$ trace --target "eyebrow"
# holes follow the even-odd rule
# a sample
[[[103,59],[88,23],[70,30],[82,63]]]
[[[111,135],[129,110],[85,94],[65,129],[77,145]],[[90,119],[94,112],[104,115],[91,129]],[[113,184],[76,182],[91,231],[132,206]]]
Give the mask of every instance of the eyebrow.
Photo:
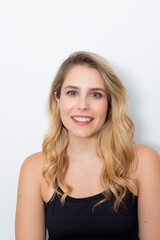
[[[79,87],[71,85],[69,85],[64,88],[65,89],[69,88],[76,89],[81,89]],[[99,90],[104,92],[105,93],[106,93],[104,89],[102,88],[92,88],[89,90]]]

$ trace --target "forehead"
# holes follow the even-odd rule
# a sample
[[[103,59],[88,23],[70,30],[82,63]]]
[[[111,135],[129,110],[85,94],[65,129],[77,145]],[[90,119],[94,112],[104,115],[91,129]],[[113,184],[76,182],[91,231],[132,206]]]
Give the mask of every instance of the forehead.
[[[100,87],[105,89],[104,80],[103,80],[101,75],[99,71],[98,70],[87,66],[77,65],[78,66],[73,66],[68,72],[65,77],[64,82],[62,86],[62,88],[66,87],[68,85],[74,85],[80,87],[80,88],[85,87]]]

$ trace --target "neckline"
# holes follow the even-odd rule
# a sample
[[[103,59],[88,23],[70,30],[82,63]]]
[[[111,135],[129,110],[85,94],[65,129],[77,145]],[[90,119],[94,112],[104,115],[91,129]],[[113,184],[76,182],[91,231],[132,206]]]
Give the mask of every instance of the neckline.
[[[105,191],[103,191],[101,192],[91,196],[79,198],[73,197],[69,195],[68,194],[66,198],[72,201],[83,201],[99,198],[101,196],[105,196]],[[63,195],[64,192],[58,185],[58,189]]]
[[[78,198],[67,195],[67,196],[66,198],[72,201],[84,201],[89,200],[96,199],[103,196],[104,198],[105,196],[105,191],[103,191],[101,192],[96,194],[88,197]],[[127,196],[128,196],[128,194],[134,198],[134,199],[138,199],[138,195],[136,195],[128,189],[124,198]],[[64,192],[58,185],[58,189],[63,195],[64,193]]]
[[[67,195],[66,199],[67,199],[71,202],[78,202],[82,201],[80,202],[91,200],[97,199],[101,197],[102,199],[102,196],[105,197],[105,191],[98,193],[94,195],[88,197],[78,198],[77,198]],[[138,199],[138,195],[134,195],[130,190],[128,190],[125,197],[128,196],[128,193],[131,197],[132,195],[132,198],[136,200]],[[53,192],[53,194],[49,201],[48,202],[44,202],[46,206],[47,205],[50,204],[52,201],[54,194]],[[63,195],[64,193],[64,192],[58,185],[58,189]]]

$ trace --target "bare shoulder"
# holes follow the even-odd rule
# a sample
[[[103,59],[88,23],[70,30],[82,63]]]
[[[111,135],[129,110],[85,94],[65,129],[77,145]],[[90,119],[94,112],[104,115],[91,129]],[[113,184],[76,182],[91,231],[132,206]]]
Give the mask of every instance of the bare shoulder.
[[[159,226],[160,218],[160,187],[159,189],[160,183],[160,158],[158,154],[155,150],[150,147],[144,145],[140,145],[138,144],[134,147],[136,147],[137,159],[137,168],[136,172],[138,185],[138,211],[139,225],[139,229],[140,239],[146,239],[144,240],[155,239],[160,239],[160,230]]]
[[[39,167],[43,165],[44,160],[44,156],[42,152],[38,152],[33,154],[32,154],[25,159],[22,165],[23,166],[31,167],[35,166],[39,166]]]
[[[37,152],[39,153],[35,153],[27,157],[24,161],[21,167],[21,173],[23,173],[23,174],[27,173],[27,175],[32,177],[32,179],[36,177],[37,179],[38,177],[40,181],[42,176],[42,171],[45,157],[44,156],[42,152]]]
[[[160,167],[160,158],[157,152],[152,148],[148,146],[140,144],[135,144],[136,154],[137,154],[138,166],[137,170],[141,172],[143,170],[144,172],[144,169],[152,167]]]
[[[42,172],[45,164],[46,158],[42,151],[31,155],[23,162],[20,175],[20,179],[27,179],[25,180],[29,182],[31,181],[33,186],[33,182],[35,185],[35,187],[39,189],[39,191],[40,195],[44,202],[48,202],[49,200],[52,196],[54,191],[49,179],[43,176]]]
[[[26,158],[22,165],[19,178],[17,197],[16,219],[15,223],[16,231],[16,240],[29,239],[37,239],[41,240],[45,239],[45,231],[44,212],[43,199],[41,195],[41,189],[42,173],[44,158],[42,153],[35,153]]]
[[[136,173],[139,191],[145,190],[144,189],[144,187],[149,190],[149,186],[153,185],[152,186],[152,190],[158,184],[160,184],[160,158],[157,152],[152,148],[148,146],[139,144],[137,144],[135,145],[137,157],[137,166]]]
[[[41,187],[43,180],[42,170],[43,170],[44,157],[42,152],[37,152],[39,153],[35,153],[27,157],[22,164],[19,177],[18,192],[19,197],[21,192],[22,194],[26,189],[31,190],[31,188],[33,188],[37,190],[40,194]]]
[[[149,146],[141,144],[135,144],[135,146],[137,153],[138,154],[142,156],[149,155],[149,156],[154,155],[155,157],[155,155],[159,156],[157,152],[152,148]]]

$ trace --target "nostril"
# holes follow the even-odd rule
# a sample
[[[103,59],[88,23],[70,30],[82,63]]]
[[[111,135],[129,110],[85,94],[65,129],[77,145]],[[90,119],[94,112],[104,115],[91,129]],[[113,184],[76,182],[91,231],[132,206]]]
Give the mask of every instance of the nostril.
[[[89,110],[90,106],[89,108],[89,104],[88,106],[79,106],[78,109],[85,110]]]

